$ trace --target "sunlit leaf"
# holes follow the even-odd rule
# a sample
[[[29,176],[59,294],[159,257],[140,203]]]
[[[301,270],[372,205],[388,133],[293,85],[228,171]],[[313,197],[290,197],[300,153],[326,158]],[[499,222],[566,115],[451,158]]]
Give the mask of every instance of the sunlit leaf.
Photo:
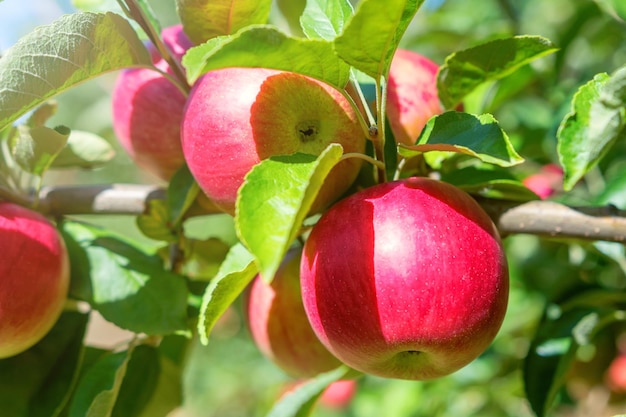
[[[232,303],[243,291],[256,275],[258,270],[254,261],[254,258],[243,245],[237,244],[232,247],[221,266],[217,274],[211,281],[204,294],[198,322],[198,330],[201,342],[206,345],[211,331],[216,322]]]
[[[72,291],[73,295],[90,303],[104,318],[120,327],[134,332],[161,335],[188,330],[187,317],[187,299],[188,291],[184,278],[164,269],[161,261],[155,256],[148,253],[137,244],[110,231],[83,223],[64,221],[61,228],[71,257]]]
[[[299,73],[325,82],[338,88],[344,88],[349,78],[349,66],[334,54],[332,42],[315,39],[311,40],[291,37],[283,33],[273,26],[265,25],[258,25],[245,28],[233,35],[214,38],[203,44],[190,49],[183,59],[183,64],[187,70],[188,81],[192,84],[203,74],[211,70],[230,67],[260,67]]]
[[[564,170],[564,189],[569,190],[592,168],[598,163],[616,141],[626,137],[626,67],[622,67],[610,77],[606,74],[599,74],[578,90],[573,99],[571,111],[563,120],[557,133],[559,158]]]
[[[510,74],[522,66],[534,60],[547,55],[558,50],[548,39],[542,37],[525,35],[491,41],[462,51],[456,52],[447,57],[439,72],[437,81],[440,99],[447,109],[454,108],[463,98],[477,87],[486,81],[498,79]]]
[[[343,32],[335,39],[335,48],[338,55],[351,65],[377,80],[388,71],[393,56],[401,38],[424,0],[362,0],[358,4],[353,16],[345,27]]]
[[[267,23],[272,1],[268,0],[176,0],[177,10],[186,35],[197,45],[215,37],[232,34],[248,25]]]
[[[300,18],[300,23],[303,31],[308,38],[313,39],[319,39],[332,40],[343,31],[345,25],[353,13],[353,8],[351,4],[348,0],[310,0],[306,2],[306,6],[304,11]]]
[[[13,137],[10,144],[13,158],[24,171],[41,176],[52,164],[54,160],[66,145],[70,133],[68,128],[62,127],[55,129],[49,128],[44,126],[31,128],[25,125],[18,126],[18,134]]]
[[[21,39],[0,58],[0,130],[33,108],[55,95],[82,82],[107,72],[135,65],[151,65],[151,56],[126,19],[114,13],[85,13],[66,14],[48,26],[41,26]]]
[[[520,164],[523,160],[514,149],[507,135],[492,116],[488,114],[477,116],[466,113],[450,111],[431,118],[425,127],[416,144],[411,146],[400,145],[399,150],[402,156],[409,157],[422,152],[434,151],[457,152],[475,157],[484,162],[505,167]]]
[[[342,156],[342,146],[332,143],[319,157],[305,154],[297,154],[286,156],[278,156],[262,161],[253,168],[246,176],[244,183],[239,191],[235,216],[237,232],[241,240],[257,259],[264,280],[271,281],[289,247],[295,238],[321,187],[325,178]]]
[[[70,134],[65,147],[63,148],[52,162],[51,168],[67,168],[71,167],[80,168],[96,168],[110,161],[115,156],[115,152],[110,143],[103,138],[90,132],[73,130]]]

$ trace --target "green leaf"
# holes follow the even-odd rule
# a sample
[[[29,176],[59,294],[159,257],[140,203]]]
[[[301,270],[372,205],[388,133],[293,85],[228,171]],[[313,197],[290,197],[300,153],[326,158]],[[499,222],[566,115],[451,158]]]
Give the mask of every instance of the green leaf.
[[[209,335],[213,327],[219,318],[239,295],[243,292],[246,287],[252,280],[258,271],[253,257],[244,246],[238,243],[231,248],[220,268],[217,274],[211,281],[204,294],[198,322],[198,330],[201,342],[205,345],[208,344]]]
[[[184,215],[194,202],[200,191],[199,187],[186,164],[184,164],[172,177],[168,186],[167,193],[167,205],[170,215],[170,220],[173,226],[179,226],[183,220]]]
[[[300,386],[296,390],[285,395],[274,406],[266,417],[304,417],[309,416],[317,400],[328,386],[332,383],[348,377],[355,372],[346,366],[341,366],[336,369],[319,375]]]
[[[436,151],[457,152],[475,157],[484,162],[500,166],[507,167],[521,163],[523,160],[514,149],[507,135],[500,127],[492,115],[488,114],[477,116],[461,112],[450,111],[434,117],[429,120],[416,144],[411,146],[399,145],[400,154],[406,157],[410,157],[423,152]]]
[[[111,417],[120,417],[135,416],[139,415],[149,402],[155,391],[161,370],[159,351],[154,347],[146,345],[139,345],[133,350],[112,412]]]
[[[52,162],[51,168],[84,168],[89,169],[98,167],[110,161],[115,155],[115,151],[108,141],[101,137],[90,132],[72,130],[69,136],[66,146],[60,152]]]
[[[349,78],[349,66],[334,55],[333,44],[327,41],[303,39],[291,37],[283,33],[276,28],[268,25],[248,26],[234,35],[214,38],[204,44],[191,48],[183,58],[183,64],[187,71],[188,81],[192,84],[203,74],[207,71],[230,67],[260,67],[299,73],[322,81],[341,89],[345,86]]]
[[[147,210],[136,218],[136,223],[140,231],[147,237],[151,239],[172,243],[177,241],[177,236],[170,222],[170,213],[164,200],[153,199],[155,200],[149,200]]]
[[[358,4],[354,14],[345,27],[343,32],[335,40],[335,49],[338,55],[348,63],[378,81],[381,75],[386,75],[390,66],[392,58],[400,40],[417,11],[424,0],[362,0]]]
[[[114,13],[74,13],[65,15],[49,25],[40,27],[21,39],[0,58],[0,130],[30,110],[55,95],[82,82],[107,72],[135,65],[151,65],[151,56],[126,19]]]
[[[11,150],[14,159],[23,170],[36,175],[41,176],[49,169],[55,159],[66,145],[70,133],[68,128],[61,127],[56,129],[52,129],[44,126],[31,128],[25,125],[18,126],[18,134],[14,136],[10,142]]]
[[[626,137],[626,67],[622,67],[610,77],[606,74],[598,74],[590,81],[579,89],[573,98],[571,111],[562,122],[557,133],[559,158],[564,170],[564,190],[571,190],[578,181],[592,168],[597,164],[615,142]]]
[[[276,156],[260,162],[246,175],[244,183],[239,190],[235,219],[236,228],[239,238],[254,255],[257,260],[264,280],[270,283],[288,249],[297,235],[305,218],[309,211],[327,175],[342,156],[342,146],[337,144],[331,144],[317,157],[306,154],[297,154],[286,156]]]
[[[0,360],[0,407],[2,415],[11,416],[50,417],[58,416],[67,401],[79,370],[83,347],[83,340],[88,320],[88,315],[76,312],[64,312],[49,333],[38,343],[26,351],[16,356]]]
[[[72,280],[79,282],[71,287],[73,295],[88,302],[108,320],[120,327],[131,331],[162,335],[187,330],[187,286],[183,277],[163,269],[161,261],[130,240],[105,229],[78,222],[66,221],[60,226],[70,254]]]
[[[525,35],[491,41],[462,51],[456,52],[447,57],[439,72],[437,81],[440,100],[448,110],[458,105],[463,98],[484,82],[503,78],[531,61],[555,52],[557,48],[547,39],[539,36],[529,36]]]
[[[540,198],[522,183],[511,175],[507,170],[490,165],[482,167],[465,167],[449,172],[442,173],[442,180],[448,182],[469,193],[487,198],[522,202],[527,201],[536,200]]]
[[[346,23],[352,16],[354,11],[351,3],[347,0],[308,0],[304,11],[300,18],[300,24],[305,35],[311,39],[322,39],[331,41],[337,37],[343,30]]]
[[[267,23],[269,16],[272,0],[176,0],[177,10],[186,34],[196,45],[218,36],[233,34],[243,28],[250,25]]]

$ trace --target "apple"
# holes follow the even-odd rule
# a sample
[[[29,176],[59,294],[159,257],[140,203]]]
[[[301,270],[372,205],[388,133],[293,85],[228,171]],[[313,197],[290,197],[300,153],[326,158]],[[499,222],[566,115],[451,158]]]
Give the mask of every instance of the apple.
[[[508,299],[508,268],[504,250],[495,226],[483,209],[465,192],[449,184],[431,179],[415,177],[371,186],[343,199],[325,212],[313,227],[303,249],[301,264],[301,286],[305,311],[317,336],[330,352],[347,365],[362,372],[384,377],[414,380],[426,380],[450,374],[472,361],[487,348],[499,330],[506,311]]]
[[[620,352],[611,362],[606,372],[605,378],[607,386],[614,392],[622,394],[626,392],[626,354]]]
[[[201,188],[209,198],[226,212],[233,214],[238,191],[246,175],[254,165],[271,156],[292,154],[298,152],[317,155],[331,143],[341,143],[345,152],[363,152],[365,148],[365,137],[354,111],[346,98],[337,90],[326,84],[298,74],[261,68],[226,68],[205,73],[194,85],[186,105],[182,126],[182,148],[189,168]],[[359,159],[349,157],[334,167],[322,188],[312,209],[313,213],[324,208],[343,194],[355,180],[361,164]]]
[[[390,126],[397,143],[413,145],[429,119],[433,116],[440,114],[444,111],[438,96],[437,85],[437,73],[439,68],[437,64],[429,59],[415,52],[403,49],[397,49],[391,63],[388,79],[386,110]]]
[[[245,308],[248,327],[253,340],[263,354],[288,374],[297,378],[308,378],[333,369],[341,365],[340,361],[333,356],[318,340],[309,323],[303,307],[300,289],[299,272],[301,253],[299,249],[289,251],[271,283],[267,284],[259,274],[253,281],[246,294]]]
[[[174,83],[160,72],[150,68],[129,68],[120,73],[115,83],[112,95],[112,111],[114,131],[121,145],[139,167],[163,180],[167,181],[185,163],[180,142],[180,128],[186,96]],[[192,45],[182,30],[181,24],[163,29],[162,34],[163,40],[176,59],[180,59],[187,49]],[[163,58],[153,53],[154,67],[171,74],[171,70]]]
[[[539,171],[524,178],[522,182],[528,188],[536,194],[542,199],[545,199],[553,195],[560,187],[563,180],[563,172],[562,168],[555,164],[547,164],[540,169]]]
[[[67,296],[69,284],[69,261],[65,245],[54,226],[42,215],[31,210],[9,202],[0,202],[0,251],[2,255],[0,262],[0,358],[7,358],[23,352],[38,342],[48,333],[62,312]]]
[[[320,397],[319,402],[322,405],[328,408],[337,409],[341,409],[345,408],[349,405],[357,391],[357,381],[352,379],[341,380],[331,383],[324,391]]]

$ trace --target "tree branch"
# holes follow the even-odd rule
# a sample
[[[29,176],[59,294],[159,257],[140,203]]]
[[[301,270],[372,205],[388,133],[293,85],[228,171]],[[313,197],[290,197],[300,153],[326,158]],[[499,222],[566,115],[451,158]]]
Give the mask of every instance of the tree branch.
[[[613,206],[595,207],[569,207],[559,203],[548,201],[533,201],[524,203],[485,199],[476,199],[494,221],[503,237],[514,234],[530,234],[547,237],[572,238],[588,240],[601,240],[619,242],[626,242],[626,210],[620,210]],[[108,185],[64,186],[44,187],[40,193],[39,210],[46,214],[55,216],[74,214],[118,214],[137,215],[143,213],[149,200],[165,198],[165,190],[159,186],[124,184],[112,184]]]

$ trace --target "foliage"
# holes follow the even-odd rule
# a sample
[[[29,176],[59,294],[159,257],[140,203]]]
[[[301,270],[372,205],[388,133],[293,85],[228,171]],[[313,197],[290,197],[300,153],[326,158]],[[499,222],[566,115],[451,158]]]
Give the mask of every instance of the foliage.
[[[545,164],[560,164],[565,175],[552,200],[573,206],[606,204],[626,209],[626,120],[626,15],[622,1],[486,1],[477,8],[475,2],[398,0],[208,1],[158,1],[75,1],[83,10],[63,17],[26,35],[0,58],[0,198],[24,202],[45,184],[155,181],[136,169],[115,143],[108,120],[102,120],[101,95],[110,92],[112,72],[131,67],[154,67],[143,39],[159,43],[157,26],[176,16],[196,45],[183,57],[187,88],[208,70],[236,66],[259,66],[302,73],[335,86],[357,107],[360,96],[351,94],[351,86],[371,95],[375,115],[360,113],[370,143],[357,186],[413,175],[436,175],[483,199],[521,202],[539,199],[521,181]],[[321,375],[273,406],[287,377],[258,355],[241,326],[240,296],[258,271],[269,282],[286,251],[316,219],[306,215],[330,169],[343,157],[340,145],[331,145],[319,156],[300,154],[270,158],[253,167],[239,193],[236,216],[202,213],[194,202],[200,191],[185,166],[171,180],[163,197],[151,200],[146,211],[135,219],[59,216],[57,224],[71,254],[71,305],[48,336],[33,348],[16,357],[0,360],[0,408],[12,416],[165,416],[177,407],[201,415],[342,416],[530,416],[565,415],[589,401],[592,389],[607,394],[600,415],[617,414],[626,403],[623,393],[611,392],[604,380],[604,369],[624,344],[626,252],[623,243],[547,239],[524,235],[505,238],[512,284],[509,310],[503,327],[489,350],[463,370],[439,380],[424,382],[389,381],[364,375],[359,381],[359,393],[344,411],[312,407],[322,390],[331,382],[347,376],[343,368]],[[384,122],[386,83],[393,52],[399,47],[416,50],[439,62],[438,89],[446,112],[430,119],[413,146],[396,145]],[[97,315],[135,335],[116,346],[94,347],[86,336],[88,318]]]

